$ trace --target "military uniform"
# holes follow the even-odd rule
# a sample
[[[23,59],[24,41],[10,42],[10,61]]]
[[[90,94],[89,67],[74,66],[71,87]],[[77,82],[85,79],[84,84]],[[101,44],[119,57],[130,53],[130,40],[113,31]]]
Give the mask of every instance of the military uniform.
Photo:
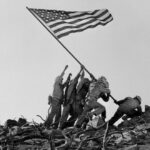
[[[64,90],[64,84],[62,83],[65,70],[66,70],[67,66],[66,66],[64,70],[61,74],[61,75],[56,78],[54,85],[54,87],[52,95],[52,100],[50,105],[51,109],[50,113],[49,113],[48,117],[45,122],[45,126],[48,127],[49,127],[53,122],[56,129],[58,126],[61,115],[61,104],[63,103],[64,93],[63,88]]]
[[[85,105],[85,98],[87,94],[89,87],[90,82],[89,79],[85,78],[83,78],[79,83],[78,87],[77,88],[76,98],[71,105],[70,113],[70,117],[67,122],[66,125],[66,127],[71,126],[73,126],[78,117],[82,114],[84,105]]]
[[[96,81],[95,81],[90,84],[89,91],[87,96],[86,103],[84,107],[83,113],[82,114],[79,118],[76,124],[76,127],[81,127],[81,126],[85,119],[87,115],[90,112],[91,118],[94,115],[98,115],[103,113],[103,114],[106,118],[105,107],[101,104],[96,101],[101,97],[104,101],[108,101],[109,99],[110,90],[109,89],[109,85],[105,77],[102,77],[100,78]],[[103,95],[107,94],[107,96],[105,96]],[[92,110],[94,109],[94,111],[92,112],[89,111],[93,111]]]
[[[119,105],[119,106],[116,112],[113,117],[109,120],[109,125],[112,125],[117,121],[125,114],[128,115],[126,116],[131,118],[136,116],[141,115],[142,111],[140,104],[141,104],[141,98],[138,96],[137,96],[133,98],[129,97],[126,98],[117,102],[116,100],[115,103]]]
[[[64,104],[62,115],[60,121],[59,128],[62,129],[67,126],[66,123],[67,123],[67,119],[70,113],[72,108],[72,104],[73,104],[76,98],[76,87],[78,82],[79,76],[80,78],[80,74],[81,70],[74,79],[70,81],[70,84],[67,90],[65,103]],[[72,118],[71,119],[72,121]]]

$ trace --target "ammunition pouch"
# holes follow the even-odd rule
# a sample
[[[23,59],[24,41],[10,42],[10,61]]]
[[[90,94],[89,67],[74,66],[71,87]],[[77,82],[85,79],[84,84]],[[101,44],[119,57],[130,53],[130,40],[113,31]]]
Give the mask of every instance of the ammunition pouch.
[[[51,105],[53,98],[50,94],[48,97],[48,104]]]

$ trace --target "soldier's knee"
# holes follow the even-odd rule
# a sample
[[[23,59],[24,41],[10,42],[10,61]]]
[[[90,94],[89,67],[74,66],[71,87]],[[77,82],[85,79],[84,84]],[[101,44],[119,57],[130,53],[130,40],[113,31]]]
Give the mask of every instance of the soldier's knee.
[[[104,114],[105,116],[106,111],[105,107],[103,105],[99,105],[101,106],[97,108],[94,112],[95,115]]]
[[[102,113],[105,112],[106,112],[106,108],[102,105],[98,108],[101,109]]]

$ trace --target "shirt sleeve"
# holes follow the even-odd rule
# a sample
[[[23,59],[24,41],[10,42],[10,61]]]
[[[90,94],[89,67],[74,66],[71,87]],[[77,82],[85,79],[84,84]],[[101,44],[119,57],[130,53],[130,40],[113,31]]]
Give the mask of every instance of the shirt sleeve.
[[[77,94],[79,92],[82,87],[84,83],[84,78],[82,78],[77,87]]]
[[[114,101],[116,105],[117,104],[120,105],[124,103],[125,101],[126,103],[126,99],[122,99],[124,100]]]

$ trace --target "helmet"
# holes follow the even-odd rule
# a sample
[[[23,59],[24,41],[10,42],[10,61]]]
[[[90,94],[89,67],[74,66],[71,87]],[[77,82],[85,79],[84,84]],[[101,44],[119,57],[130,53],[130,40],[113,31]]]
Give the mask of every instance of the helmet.
[[[90,80],[88,78],[84,78],[83,81],[85,83],[90,83]]]
[[[100,83],[103,83],[106,88],[109,88],[109,84],[105,76],[101,76],[100,79],[99,77],[97,81]]]
[[[135,100],[136,99],[141,103],[142,100],[140,96],[135,96]]]
[[[89,86],[91,82],[88,78],[84,78],[83,81],[83,85],[87,87],[89,87]]]
[[[101,81],[106,81],[107,80],[105,76],[102,76],[98,78],[98,81],[103,82]]]

